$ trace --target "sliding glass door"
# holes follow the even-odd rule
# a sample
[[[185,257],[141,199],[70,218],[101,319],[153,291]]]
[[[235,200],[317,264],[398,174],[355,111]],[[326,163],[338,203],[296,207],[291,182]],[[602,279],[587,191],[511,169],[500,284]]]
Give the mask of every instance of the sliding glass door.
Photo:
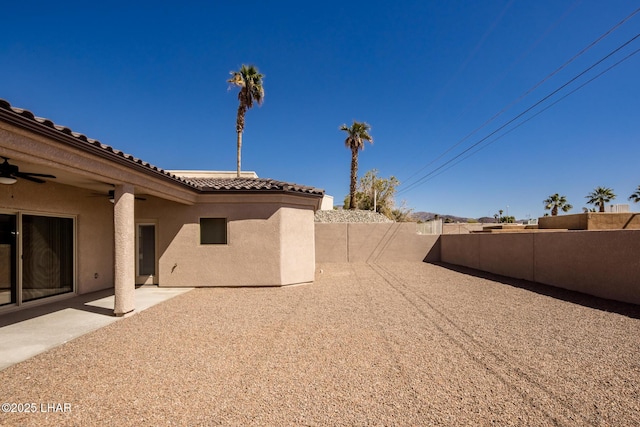
[[[17,300],[17,216],[10,214],[0,214],[0,306],[11,304],[15,304]]]
[[[6,306],[20,304],[38,299],[74,291],[75,268],[74,264],[75,252],[74,219],[61,217],[15,213],[0,213],[0,308]]]
[[[23,250],[22,265],[22,301],[24,302],[73,291],[74,265],[74,228],[73,219],[46,216],[22,215],[22,246]]]

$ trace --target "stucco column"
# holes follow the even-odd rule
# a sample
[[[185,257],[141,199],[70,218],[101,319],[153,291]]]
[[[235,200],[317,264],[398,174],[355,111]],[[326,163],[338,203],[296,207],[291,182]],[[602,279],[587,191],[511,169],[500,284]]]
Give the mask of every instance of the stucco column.
[[[129,184],[117,185],[114,192],[115,267],[115,295],[114,312],[116,316],[122,316],[135,310],[135,240],[134,187]]]

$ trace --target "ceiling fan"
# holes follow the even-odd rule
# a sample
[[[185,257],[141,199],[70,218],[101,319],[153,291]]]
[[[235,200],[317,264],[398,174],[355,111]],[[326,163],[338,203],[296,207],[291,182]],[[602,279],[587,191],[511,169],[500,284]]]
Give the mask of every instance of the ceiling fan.
[[[20,172],[18,166],[9,164],[9,158],[0,155],[4,160],[4,162],[0,164],[0,184],[14,184],[17,180],[19,178],[25,179],[33,182],[40,183],[45,183],[46,181],[39,178],[56,178],[55,176],[48,174],[44,174],[28,172]]]

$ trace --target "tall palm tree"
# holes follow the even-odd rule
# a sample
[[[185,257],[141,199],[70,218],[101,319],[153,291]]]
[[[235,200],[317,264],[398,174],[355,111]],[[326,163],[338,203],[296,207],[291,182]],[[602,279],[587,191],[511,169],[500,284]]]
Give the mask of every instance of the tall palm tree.
[[[338,129],[347,132],[348,136],[345,140],[345,146],[350,149],[352,154],[351,165],[350,188],[350,193],[349,209],[355,209],[356,205],[356,200],[355,200],[357,176],[358,162],[358,154],[360,150],[364,149],[364,142],[367,141],[373,144],[373,139],[368,133],[372,127],[365,122],[358,122],[354,121],[350,128],[345,123]]]
[[[593,204],[599,207],[599,212],[605,212],[605,204],[616,198],[616,195],[614,194],[612,189],[604,187],[596,187],[593,192],[589,193],[586,197],[588,199],[587,204]]]
[[[550,196],[542,202],[545,204],[545,210],[551,210],[551,216],[557,216],[559,208],[562,212],[567,212],[573,208],[573,206],[567,202],[566,196],[561,196],[557,193]]]
[[[229,72],[232,76],[227,82],[240,88],[238,95],[239,104],[237,112],[236,126],[237,138],[237,177],[240,177],[241,165],[241,158],[242,136],[245,125],[245,115],[247,110],[253,107],[254,101],[260,106],[264,99],[263,76],[253,64],[248,66],[243,64],[240,70]]]
[[[637,189],[628,199],[636,203],[640,202],[640,184]]]

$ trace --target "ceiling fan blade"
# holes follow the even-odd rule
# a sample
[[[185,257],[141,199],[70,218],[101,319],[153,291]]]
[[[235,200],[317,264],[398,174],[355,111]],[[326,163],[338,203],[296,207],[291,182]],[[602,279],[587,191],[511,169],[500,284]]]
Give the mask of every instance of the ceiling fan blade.
[[[18,172],[18,175],[25,175],[38,177],[51,178],[56,178],[56,176],[48,174],[33,173],[27,172]]]
[[[38,173],[22,172],[19,171],[19,167],[15,165],[9,164],[9,158],[2,156],[0,157],[5,160],[0,164],[0,175],[6,178],[20,178],[28,180],[33,182],[40,183],[45,183],[45,181],[39,178],[56,178],[54,175]]]
[[[34,182],[39,183],[43,183],[47,182],[43,180],[38,178],[33,177],[27,174],[24,174],[19,172],[15,174],[15,178],[16,177],[28,180]]]

